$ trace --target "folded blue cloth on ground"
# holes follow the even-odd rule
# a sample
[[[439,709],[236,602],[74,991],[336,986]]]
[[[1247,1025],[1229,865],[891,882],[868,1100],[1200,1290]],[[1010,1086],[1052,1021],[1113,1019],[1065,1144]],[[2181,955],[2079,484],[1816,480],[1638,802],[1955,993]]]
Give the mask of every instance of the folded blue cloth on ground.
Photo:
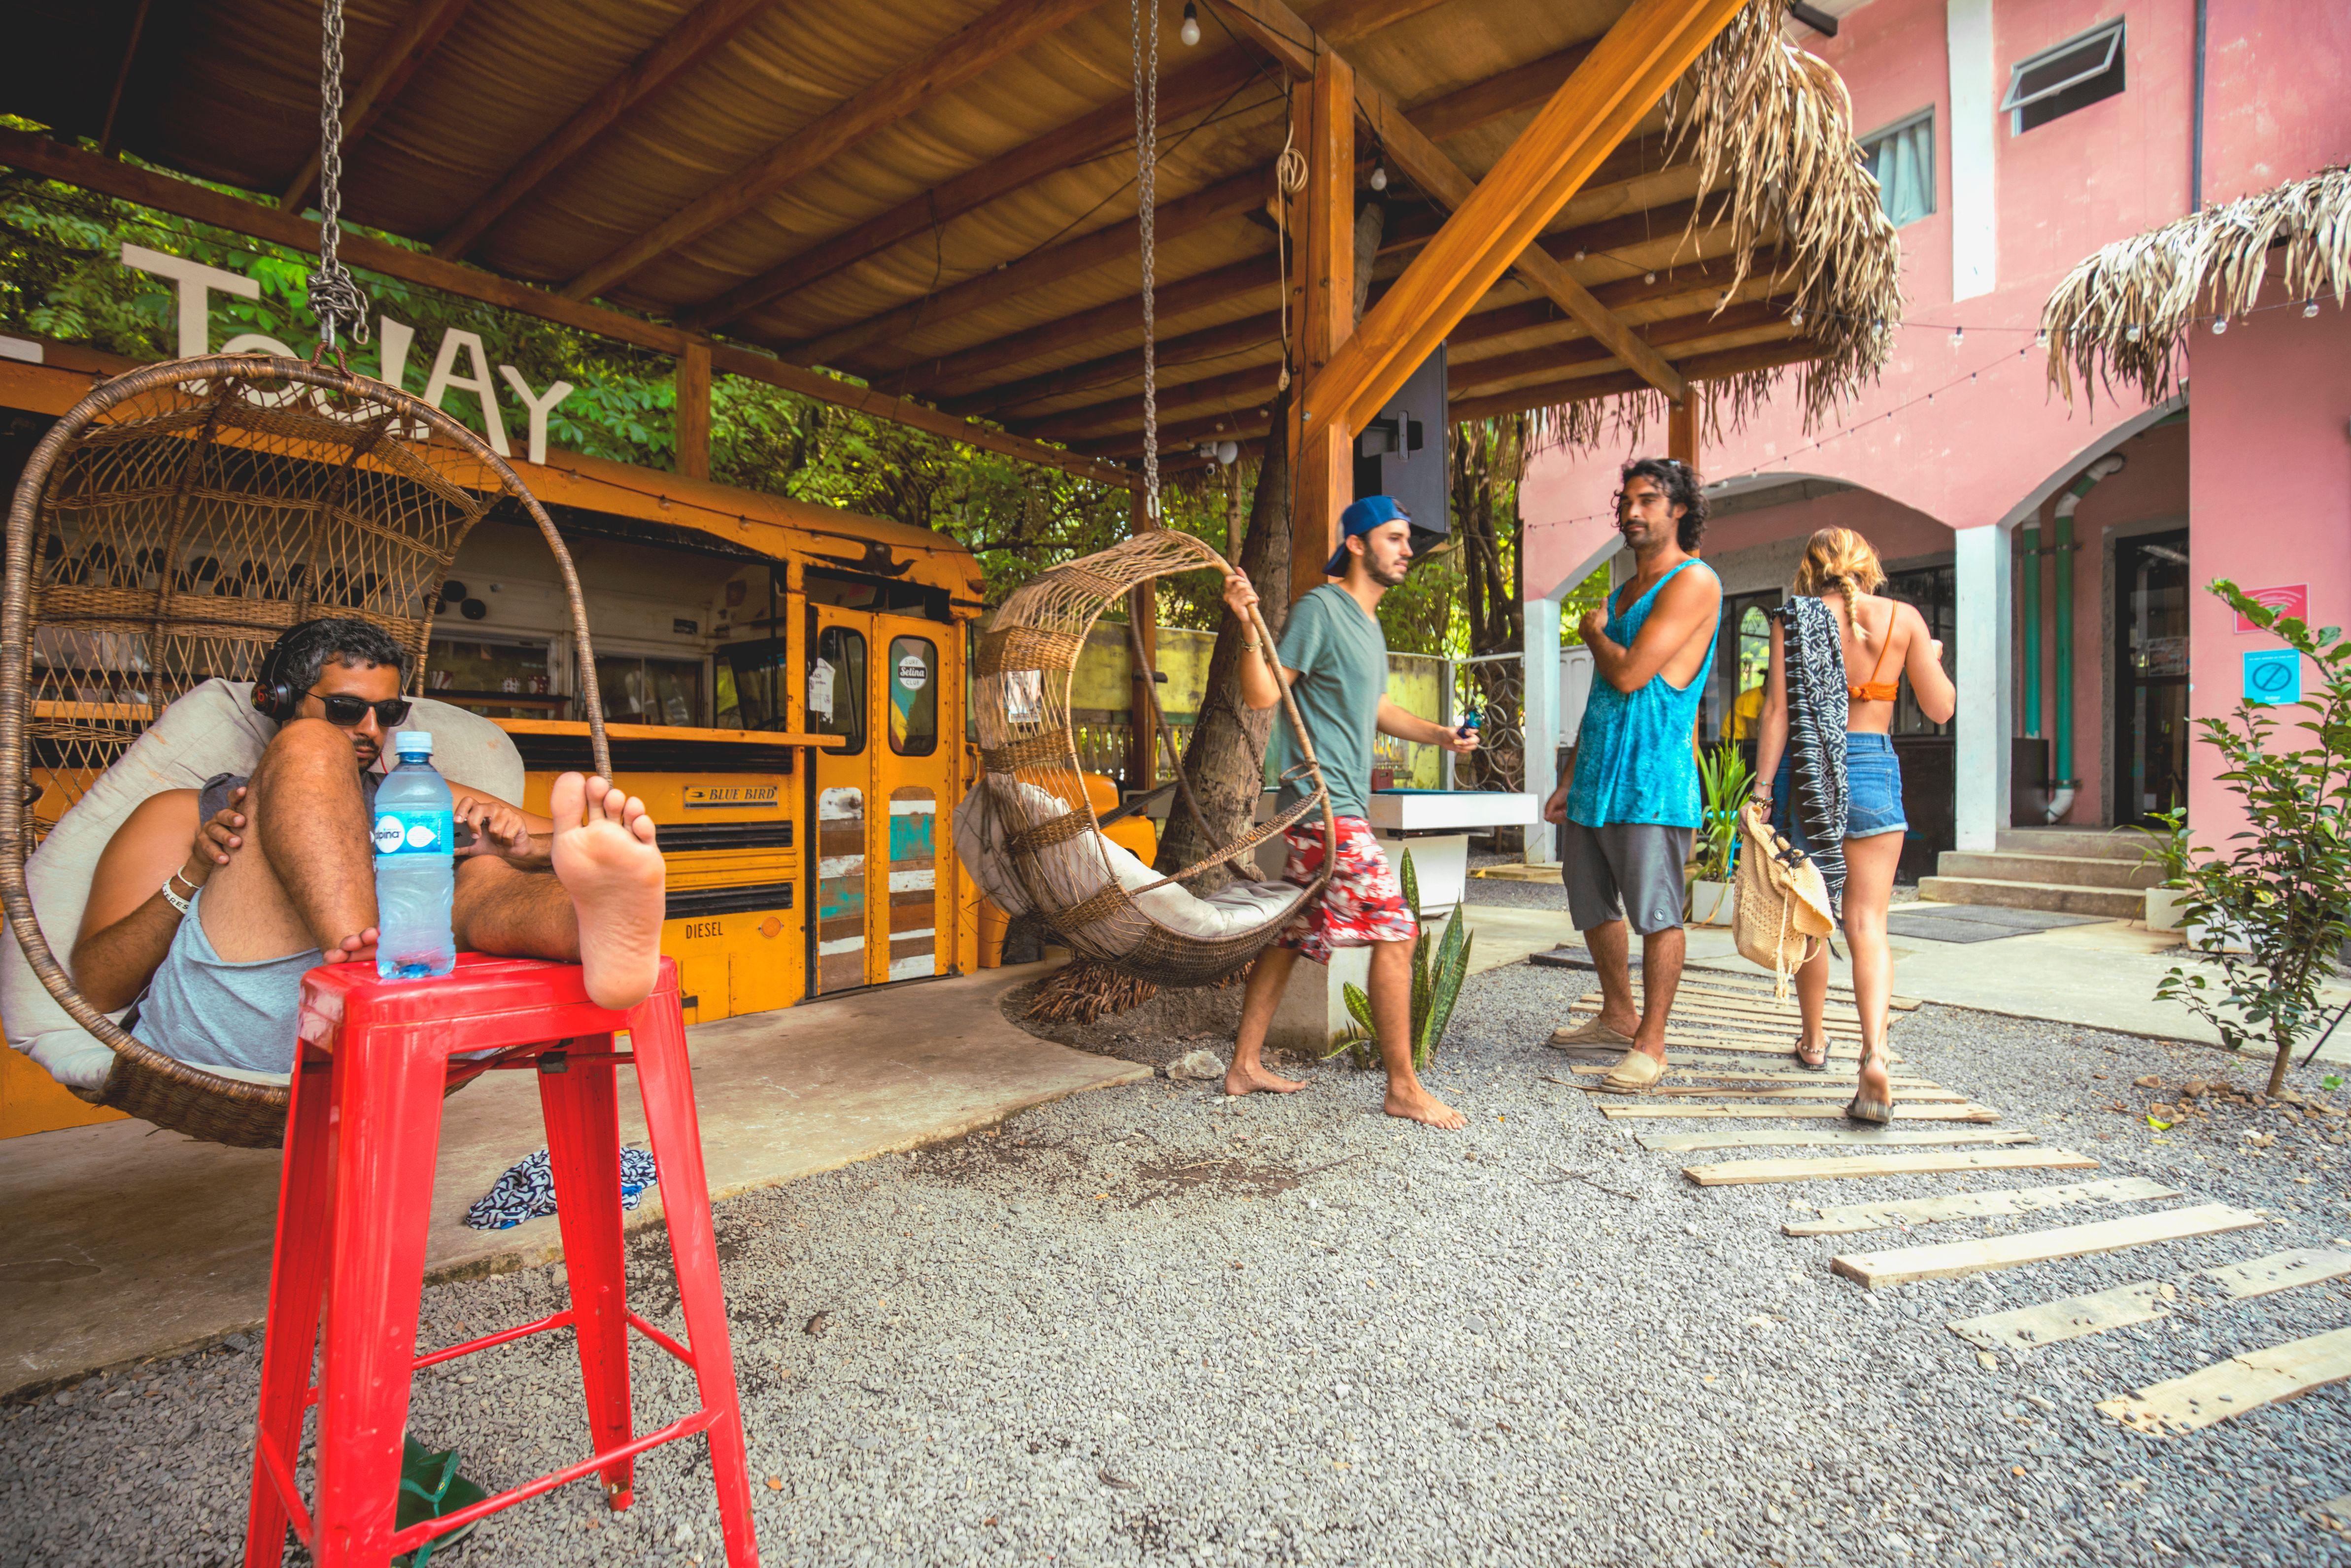
[[[512,1166],[483,1197],[469,1208],[465,1224],[477,1229],[508,1229],[529,1219],[556,1214],[557,1201],[549,1151],[544,1147]],[[656,1184],[658,1177],[653,1155],[644,1149],[624,1147],[621,1152],[622,1202],[624,1211],[637,1207],[646,1188]]]

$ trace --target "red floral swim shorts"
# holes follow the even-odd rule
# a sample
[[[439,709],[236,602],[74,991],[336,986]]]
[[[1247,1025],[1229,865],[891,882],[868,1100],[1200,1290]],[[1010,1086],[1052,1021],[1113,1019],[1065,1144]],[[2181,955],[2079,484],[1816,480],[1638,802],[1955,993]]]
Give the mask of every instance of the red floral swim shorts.
[[[1311,961],[1327,965],[1334,949],[1414,939],[1418,930],[1396,879],[1365,819],[1343,816],[1336,818],[1336,861],[1323,892],[1294,918],[1279,938],[1280,946],[1297,949]],[[1295,885],[1309,885],[1322,865],[1325,841],[1318,821],[1287,828],[1284,835],[1288,854],[1282,879]]]

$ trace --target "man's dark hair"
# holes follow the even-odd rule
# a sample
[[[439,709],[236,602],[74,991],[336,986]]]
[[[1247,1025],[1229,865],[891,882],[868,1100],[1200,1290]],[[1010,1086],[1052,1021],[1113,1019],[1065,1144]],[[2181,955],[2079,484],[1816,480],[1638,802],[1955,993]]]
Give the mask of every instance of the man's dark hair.
[[[1677,544],[1683,551],[1696,553],[1703,538],[1708,514],[1698,472],[1675,458],[1639,458],[1625,465],[1620,475],[1620,488],[1636,477],[1646,477],[1656,483],[1665,492],[1670,505],[1685,508],[1677,528]]]
[[[408,652],[380,625],[358,618],[332,617],[304,622],[283,632],[262,664],[261,680],[284,682],[298,695],[315,686],[326,664],[336,661],[355,667],[390,665],[397,670],[405,689],[409,658]]]

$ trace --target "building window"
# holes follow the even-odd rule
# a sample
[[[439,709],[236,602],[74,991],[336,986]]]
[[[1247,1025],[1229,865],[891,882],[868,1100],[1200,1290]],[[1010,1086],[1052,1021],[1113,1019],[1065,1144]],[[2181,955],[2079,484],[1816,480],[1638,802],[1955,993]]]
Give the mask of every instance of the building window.
[[[1891,572],[1880,592],[1886,598],[1907,602],[1917,610],[1930,635],[1943,643],[1941,662],[1948,676],[1956,674],[1956,568],[1943,565]],[[1939,723],[1926,717],[1908,682],[1905,680],[1889,730],[1893,736],[1949,736],[1953,731],[1949,721]]]
[[[1862,140],[1860,145],[1868,170],[1878,183],[1883,209],[1897,229],[1936,212],[1936,169],[1934,154],[1933,113],[1931,107]]]
[[[935,644],[925,638],[896,637],[890,643],[890,740],[893,752],[906,756],[929,756],[936,749],[938,739],[938,661]]]
[[[654,727],[695,727],[702,724],[702,661],[600,653],[595,658],[596,677],[605,720],[611,723]]]
[[[2121,93],[2125,89],[2125,25],[2119,18],[2087,34],[2013,66],[2009,91],[2000,107],[2011,114],[2012,133],[2021,133],[2099,100]]]

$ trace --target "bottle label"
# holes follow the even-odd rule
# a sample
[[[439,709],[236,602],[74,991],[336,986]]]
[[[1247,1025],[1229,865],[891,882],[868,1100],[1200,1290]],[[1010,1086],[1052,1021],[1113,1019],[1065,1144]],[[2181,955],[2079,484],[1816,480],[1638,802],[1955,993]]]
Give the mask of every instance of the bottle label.
[[[451,810],[389,809],[381,810],[372,830],[372,845],[378,858],[399,855],[449,855],[453,854],[454,814]]]

